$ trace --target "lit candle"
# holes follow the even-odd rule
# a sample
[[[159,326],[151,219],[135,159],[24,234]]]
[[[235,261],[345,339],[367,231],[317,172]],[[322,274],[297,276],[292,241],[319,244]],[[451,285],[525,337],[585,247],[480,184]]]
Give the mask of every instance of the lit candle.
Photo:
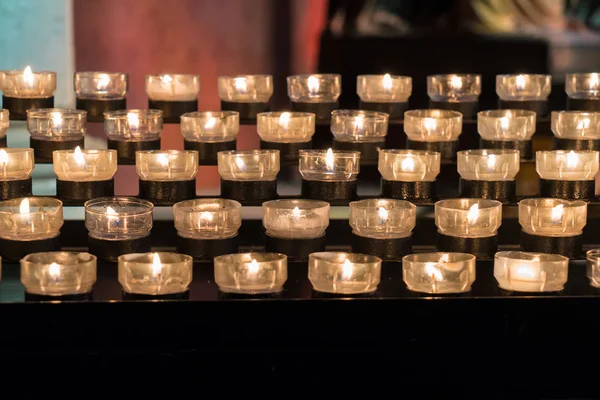
[[[382,146],[388,131],[388,114],[372,111],[350,110],[336,110],[332,112],[331,123],[331,131],[336,142],[351,142],[355,143],[376,142]]]
[[[408,201],[384,199],[371,199],[350,202],[350,213],[349,222],[354,234],[363,237],[377,239],[396,239],[409,237],[416,224],[416,206]]]
[[[78,141],[82,140],[86,131],[86,112],[81,110],[65,109],[49,109],[27,110],[27,128],[32,138],[36,140],[53,141]]]
[[[412,91],[412,77],[385,74],[383,75],[359,75],[357,78],[357,93],[363,103],[406,103],[411,95]]]
[[[12,241],[35,241],[55,238],[58,234],[63,224],[63,212],[62,201],[45,197],[26,197],[24,198],[17,198],[0,202],[0,238]]]
[[[586,266],[586,275],[590,282],[591,286],[598,288],[600,287],[600,249],[593,249],[586,252],[587,265]]]
[[[457,169],[462,179],[466,180],[481,181],[511,181],[515,179],[520,167],[520,161],[519,152],[515,150],[485,149],[483,150],[468,150],[458,152]]]
[[[0,181],[21,181],[30,179],[31,174],[35,166],[33,149],[27,148],[7,148],[5,149],[0,149]]]
[[[109,139],[115,141],[147,141],[159,139],[163,128],[162,111],[158,110],[132,110],[122,110],[109,112],[105,113],[105,130]]]
[[[341,93],[341,76],[336,74],[315,74],[313,75],[294,75],[287,78],[288,95],[292,103],[292,110],[302,112],[310,112],[315,114],[317,120],[329,120],[332,111],[338,107],[338,99]]]
[[[174,222],[176,228],[179,236],[191,239],[226,239],[236,236],[241,225],[241,204],[235,200],[219,199],[198,199],[182,201],[173,206]]]
[[[200,76],[191,74],[176,74],[171,73],[167,74],[146,75],[145,80],[145,86],[147,95],[150,100],[158,101],[179,102],[197,101],[198,94],[200,90]]]
[[[274,200],[263,203],[263,224],[266,229],[268,235],[275,238],[290,239],[314,239],[322,236],[329,224],[329,217],[330,205],[326,202],[314,200]]]
[[[180,150],[150,150],[148,151],[140,151],[136,152],[136,170],[141,180],[152,181],[158,182],[163,181],[186,181],[195,179],[198,169],[198,154],[196,151]]]
[[[310,142],[312,137],[315,132],[315,115],[311,113],[295,112],[275,112],[259,113],[257,116],[257,131],[260,137],[263,142],[282,143],[305,143]]]
[[[53,96],[56,89],[56,73],[44,71],[40,72],[33,72],[32,68],[28,65],[22,70],[11,70],[2,72],[2,79],[0,79],[1,89],[5,97],[16,98],[48,98]]]
[[[579,181],[593,180],[599,169],[599,153],[596,151],[583,151],[585,150],[573,151],[553,150],[555,151],[538,151],[536,154],[536,170],[541,178],[546,180]]]
[[[118,279],[125,292],[133,294],[150,295],[168,295],[186,292],[192,280],[193,266],[193,261],[191,256],[177,253],[160,252],[158,253],[136,253],[121,255],[118,260]]]
[[[531,139],[536,129],[536,112],[525,110],[513,110],[507,109],[505,110],[494,110],[482,111],[478,113],[478,130],[480,135],[484,140],[491,141],[526,141]]]
[[[338,252],[320,252],[309,255],[308,277],[315,291],[336,294],[363,294],[375,292],[380,281],[381,269],[381,259],[377,257],[363,254]]]
[[[58,180],[79,182],[104,181],[112,179],[117,170],[117,152],[114,150],[82,150],[79,146],[72,150],[58,150],[53,152],[53,168]]]
[[[552,292],[562,290],[567,281],[568,271],[568,258],[559,255],[516,251],[496,252],[494,266],[494,275],[500,288],[507,290],[521,292]]]
[[[595,73],[572,73],[566,74],[565,81],[565,91],[570,99],[600,100],[600,74],[593,72]]]
[[[568,111],[553,111],[551,115],[551,127],[555,137],[559,140],[558,144],[561,145],[560,149],[566,149],[567,145],[571,145],[573,150],[588,149],[599,149],[600,145],[596,143],[586,143],[582,141],[600,141],[600,112]],[[569,143],[569,141],[579,141],[579,143]]]
[[[10,114],[9,110],[5,109],[0,109],[0,147],[6,147],[6,134],[9,128],[10,124]],[[1,72],[0,74],[0,80],[1,78]]]
[[[247,295],[258,294],[276,293],[281,291],[287,279],[287,256],[279,253],[239,253],[215,257],[214,262],[214,268],[215,280],[221,292],[241,294]]]
[[[476,276],[476,258],[473,254],[459,253],[423,253],[408,255],[402,258],[403,279],[409,290],[425,293],[436,294],[441,294],[462,293],[470,291]]]
[[[517,75],[496,75],[496,91],[499,98],[506,101],[532,101],[547,100],[551,90],[551,76],[538,74],[521,74]]]
[[[378,169],[384,179],[390,181],[417,182],[421,181],[428,182],[434,182],[440,171],[440,153],[427,151],[409,150],[380,149],[379,156]]]
[[[435,223],[440,233],[448,236],[468,238],[482,238],[495,236],[502,222],[502,206],[500,202],[494,200],[474,199],[462,198],[464,199],[454,199],[442,200],[435,203]]]
[[[527,199],[519,201],[519,222],[524,232],[532,235],[552,237],[567,237],[580,235],[587,220],[587,204],[583,201],[571,201],[559,199],[539,198],[534,199]]]
[[[96,257],[88,253],[68,252],[42,252],[27,255],[20,261],[21,271],[21,281],[27,293],[48,296],[59,296],[74,295],[90,293],[96,280],[96,273],[97,261]]]
[[[481,76],[477,74],[444,74],[442,75],[431,75],[427,77],[427,92],[430,99],[435,102],[447,102],[451,103],[464,102],[477,102],[481,91]]]
[[[300,150],[299,170],[304,180],[319,181],[355,181],[359,172],[360,153],[356,151],[342,151],[329,149],[327,150]]]
[[[76,72],[74,75],[74,89],[78,99],[95,100],[116,100],[123,99],[126,95],[128,87],[128,76],[126,73],[110,72]]]
[[[404,118],[404,130],[409,140],[419,142],[438,142],[457,141],[462,131],[462,114],[455,111],[434,109],[428,110],[411,110],[406,112]]]
[[[226,142],[235,141],[239,130],[239,113],[234,111],[220,111],[218,112],[194,112],[183,114],[181,117],[180,126],[181,132],[185,140],[191,142]]]
[[[279,155],[279,151],[275,150],[243,150],[238,151],[227,151],[218,153],[218,171],[222,179],[232,181],[270,181],[275,180],[280,168]]]
[[[85,225],[91,237],[97,239],[111,241],[118,241],[138,239],[148,236],[152,227],[152,217],[153,205],[148,201],[131,197],[104,197],[90,200],[85,203]]]
[[[270,75],[238,75],[236,76],[220,76],[218,79],[218,90],[221,100],[225,102],[250,103],[268,103],[273,93],[273,77]]]

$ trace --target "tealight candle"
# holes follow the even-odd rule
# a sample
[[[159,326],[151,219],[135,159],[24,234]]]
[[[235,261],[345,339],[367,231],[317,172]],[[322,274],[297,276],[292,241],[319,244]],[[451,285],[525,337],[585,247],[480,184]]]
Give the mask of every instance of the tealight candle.
[[[184,150],[198,150],[199,165],[217,165],[217,153],[220,151],[228,151],[236,149],[236,140],[239,129],[239,113],[234,111],[222,111],[214,112],[209,111],[205,112],[194,112],[183,114],[180,120],[180,126],[181,132],[184,138]]]
[[[590,285],[596,288],[600,288],[600,249],[593,249],[586,252],[586,258],[587,262],[586,269],[586,275],[590,282]]]
[[[32,189],[32,183],[31,174],[35,166],[33,149],[27,148],[7,148],[5,149],[0,149],[0,200],[5,200],[18,197],[22,197],[31,195]]]
[[[376,111],[388,114],[390,119],[402,119],[404,113],[408,108],[408,102],[412,92],[412,77],[385,74],[383,75],[361,75],[357,76],[357,93],[360,99],[359,109],[363,110]]]
[[[181,115],[190,112],[198,111],[198,102],[197,98],[200,90],[200,76],[191,74],[175,74],[169,73],[165,74],[146,75],[145,80],[145,87],[148,98],[148,108],[162,111],[163,121],[166,123],[179,123]]]
[[[241,203],[232,200],[212,198],[181,201],[173,206],[174,223],[178,236],[178,252],[190,255],[196,260],[208,260],[212,261],[215,256],[237,252],[237,236],[241,223]]]
[[[51,251],[59,249],[59,242],[58,238],[63,222],[63,209],[61,200],[44,197],[26,197],[7,200],[0,202],[0,255],[6,260],[19,260],[26,255],[35,252]]]
[[[565,75],[565,91],[568,97],[567,100],[567,109],[570,110],[595,111],[600,111],[600,73],[595,72],[593,73],[570,73]]]
[[[469,292],[476,277],[476,258],[473,254],[459,253],[447,253],[433,253],[411,254],[403,257],[402,261],[403,279],[409,290],[417,292],[432,294],[449,294]]]
[[[270,108],[270,99],[273,94],[273,77],[270,75],[237,75],[235,76],[220,76],[218,79],[218,90],[221,101],[221,109],[224,110],[239,112],[241,123],[255,123],[258,113],[267,112]]]
[[[55,108],[51,109],[27,110],[27,129],[31,135],[30,144],[34,151],[36,163],[40,163],[45,162],[52,163],[52,152],[56,150],[72,150],[79,146],[80,148],[84,148],[84,136],[86,132],[86,111],[69,109],[62,109]]]
[[[103,122],[105,112],[126,109],[126,96],[128,89],[128,76],[126,73],[114,72],[76,72],[74,75],[74,90],[76,94],[76,108],[87,111],[87,120],[90,122]]]
[[[408,201],[387,199],[369,199],[349,203],[350,209],[349,223],[353,230],[352,245],[353,252],[375,255],[385,260],[398,260],[406,254],[411,253],[411,233],[416,224],[416,206]]]
[[[54,297],[52,298],[67,296],[91,294],[97,275],[97,258],[89,253],[69,252],[62,251],[60,252],[42,252],[29,254],[20,261],[20,269],[21,281],[27,294]]]
[[[582,150],[574,151],[555,150],[553,151],[540,151],[536,153],[536,170],[541,179],[541,196],[568,199],[588,199],[594,197],[595,189],[595,183],[594,179],[598,172],[599,168],[599,153],[595,151]]]
[[[285,253],[290,259],[301,260],[306,260],[310,253],[325,250],[325,231],[329,224],[330,204],[323,201],[299,199],[301,200],[274,200],[263,203],[263,224],[266,230],[267,241],[266,250],[272,252]]]
[[[554,143],[554,148],[562,150],[600,150],[600,112],[572,111],[553,111],[551,114],[551,129],[555,136]]]
[[[58,150],[53,152],[53,167],[54,171],[57,176],[57,195],[61,200],[81,202],[89,200],[93,198],[114,195],[114,181],[113,177],[117,170],[117,152],[114,150],[81,150],[78,146],[73,150]]]
[[[104,127],[108,138],[107,144],[109,149],[117,150],[118,156],[118,163],[133,165],[135,162],[135,155],[136,151],[149,150],[160,150],[160,137],[163,127],[163,120],[162,111],[158,110],[120,110],[105,113],[104,117],[105,119]]]
[[[183,293],[187,291],[192,280],[193,270],[193,258],[184,254],[165,252],[149,253],[137,253],[125,254],[118,257],[118,279],[124,292],[135,295],[158,296],[173,295]]]
[[[523,250],[528,251],[559,254],[571,258],[577,257],[581,254],[582,238],[582,231],[587,221],[587,203],[579,200],[574,201],[546,198],[520,200],[519,205],[519,222],[522,228],[521,245]]]
[[[287,255],[276,253],[239,253],[220,256],[214,259],[214,268],[215,280],[221,292],[248,295],[277,293],[281,291],[287,279]]]
[[[531,293],[544,292],[554,292],[562,290],[567,281],[568,273],[568,258],[558,255],[533,252],[511,251],[505,251],[496,253],[494,264],[494,275],[500,288],[506,290],[511,291]]]
[[[380,281],[381,273],[381,258],[374,256],[354,253],[334,252],[320,252],[309,255],[308,277],[315,291],[325,293],[351,295],[366,294],[375,292]]]
[[[10,111],[10,119],[15,120],[27,120],[27,110],[38,109],[45,109],[54,107],[54,93],[56,90],[56,73],[44,71],[35,73],[29,65],[23,70],[12,70],[0,72],[0,88],[3,93],[3,107]]]
[[[512,149],[519,150],[521,159],[529,159],[533,158],[531,139],[536,130],[536,112],[527,110],[506,110],[493,110],[483,111],[478,113],[478,131],[481,137],[480,142],[480,147],[484,149]]]
[[[478,109],[478,99],[481,92],[481,76],[477,74],[443,74],[441,75],[431,75],[427,77],[427,92],[430,99],[429,108],[436,109],[446,109],[461,112],[466,119],[471,119],[476,116]]]
[[[551,90],[551,76],[539,74],[520,74],[516,75],[496,75],[496,92],[499,98],[498,108],[503,109],[515,109],[535,111],[540,119],[547,116],[548,112],[548,104],[547,100]]]
[[[382,190],[383,196],[389,198],[416,201],[431,201],[435,196],[435,180],[440,171],[441,156],[438,152],[410,150],[381,149],[379,152],[378,169],[382,177]]]
[[[461,113],[455,111],[436,109],[428,110],[412,110],[405,112],[404,123],[404,130],[408,138],[407,145],[408,148],[418,150],[436,151],[441,153],[442,159],[455,159],[458,139],[462,131],[462,124],[463,118]]]
[[[292,110],[296,111],[314,113],[317,120],[329,120],[331,116],[331,112],[338,108],[338,99],[341,93],[341,75],[335,74],[314,74],[310,75],[295,75],[287,77],[287,81],[288,95],[292,103]]]
[[[149,237],[152,226],[152,220],[153,204],[148,201],[131,197],[104,197],[90,200],[85,203],[85,225],[88,231],[89,252],[95,255],[100,259],[108,261],[116,261],[119,255],[130,253],[151,251]]]
[[[245,151],[226,151],[218,153],[218,169],[221,179],[221,196],[238,201],[245,205],[255,204],[256,203],[260,204],[264,201],[273,199],[277,197],[277,183],[276,178],[280,168],[280,155],[278,150],[247,150]]]
[[[261,139],[260,146],[264,149],[274,149],[279,150],[282,159],[287,161],[298,162],[299,150],[306,149],[310,149],[312,146],[311,138],[315,132],[315,115],[311,113],[295,112],[275,112],[259,113],[257,116],[257,131]]]
[[[350,110],[336,110],[332,112],[331,125],[331,131],[334,137],[333,147],[338,150],[359,151],[361,154],[361,161],[374,161],[378,159],[378,151],[385,146],[385,138],[388,132],[388,115],[384,113],[372,111]]]
[[[10,125],[10,112],[6,109],[0,109],[0,148],[3,148],[7,147],[7,142],[6,135]],[[0,78],[1,76],[1,71],[0,73]]]
[[[346,204],[356,198],[357,194],[357,178],[360,168],[360,153],[356,151],[342,151],[329,149],[327,150],[301,150],[299,153],[299,171],[302,176],[302,197],[312,199],[326,201],[330,203],[335,203]]]
[[[491,259],[497,250],[498,238],[497,232],[502,222],[502,204],[498,201],[492,200],[464,198],[460,199],[451,199],[435,202],[435,223],[438,229],[438,238],[437,247],[439,251],[453,251],[472,254],[481,259],[487,258]]]
[[[157,205],[172,205],[177,202],[196,197],[196,182],[195,178],[198,170],[198,152],[190,150],[149,150],[149,151],[136,151],[136,170],[140,179],[139,184],[139,197],[148,200]]]
[[[461,197],[465,197],[489,199],[505,202],[513,199],[515,195],[515,178],[520,168],[519,150],[482,149],[484,150],[467,150],[458,152],[457,169],[460,175],[459,186],[459,192]]]

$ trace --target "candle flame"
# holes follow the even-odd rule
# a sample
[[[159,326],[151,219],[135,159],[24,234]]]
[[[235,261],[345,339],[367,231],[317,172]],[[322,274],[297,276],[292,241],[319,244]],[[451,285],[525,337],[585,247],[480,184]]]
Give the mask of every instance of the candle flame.
[[[518,266],[515,270],[515,274],[517,278],[534,279],[536,274],[535,273],[529,266],[525,266],[521,265],[522,266]]]
[[[468,212],[467,219],[468,224],[471,225],[475,224],[479,216],[479,207],[478,203],[474,203],[470,208]]]
[[[554,223],[561,223],[564,211],[564,204],[560,204],[552,208],[551,213],[551,222]]]
[[[423,125],[424,127],[428,132],[435,129],[437,126],[437,122],[435,118],[425,118],[423,122]]]
[[[81,167],[85,167],[86,165],[86,161],[84,155],[79,146],[77,146],[74,151],[74,153],[73,153],[76,164]]]
[[[58,129],[60,129],[62,125],[63,121],[63,117],[61,113],[59,112],[52,112],[51,114],[52,124],[53,128]]]
[[[326,153],[325,160],[326,168],[329,172],[333,172],[334,170],[334,164],[335,160],[333,152],[331,148],[329,148]]]
[[[162,270],[162,264],[158,253],[154,253],[153,256],[152,269],[152,273],[153,277],[157,277],[161,274]]]
[[[424,270],[425,268],[425,273],[433,280],[439,282],[444,280],[443,274],[441,272],[436,266],[436,264],[432,262],[426,262],[425,265]]]
[[[347,259],[346,258],[344,262],[342,265],[342,277],[341,275],[342,280],[349,280],[352,278],[353,272],[353,264]]]
[[[364,117],[360,115],[356,117],[355,116],[353,123],[355,130],[362,130],[364,126]]]
[[[462,89],[463,85],[463,81],[461,77],[455,75],[451,77],[451,86],[453,90],[458,90]]]
[[[234,78],[234,85],[236,90],[243,93],[247,91],[247,85],[246,78],[244,77],[237,77],[239,78]]]
[[[567,168],[572,169],[576,168],[577,167],[579,158],[577,154],[572,150],[567,154]]]
[[[401,170],[404,172],[413,172],[415,168],[415,163],[411,156],[410,157],[404,158],[401,163]]]
[[[519,90],[524,90],[526,85],[526,79],[525,75],[518,75],[516,78],[515,83],[516,89]]]
[[[213,214],[210,212],[206,211],[200,213],[200,220],[202,221],[209,222],[213,220]]]
[[[242,157],[238,156],[235,159],[235,163],[237,168],[242,171],[245,171],[246,169],[246,165]]]
[[[279,119],[279,123],[280,127],[287,129],[289,128],[290,118],[291,120],[291,114],[288,112],[284,112],[280,115]]]
[[[100,74],[98,77],[97,86],[97,90],[105,90],[109,84],[110,82],[110,78],[108,74]]]
[[[300,210],[298,206],[296,206],[292,211],[292,217],[294,218],[298,218],[300,215]]]
[[[118,214],[111,206],[107,206],[106,210],[106,214],[110,216],[114,216]]]
[[[381,224],[385,224],[388,220],[389,215],[389,211],[386,209],[382,207],[379,207],[378,212],[378,214],[380,221]]]
[[[204,128],[208,130],[208,129],[212,129],[215,127],[217,120],[216,118],[211,117],[210,119],[209,117],[205,123]]]
[[[492,154],[489,154],[487,160],[487,166],[490,171],[492,171],[496,169],[496,155]]]
[[[48,272],[50,276],[53,280],[56,280],[61,277],[60,276],[61,272],[60,265],[54,262],[52,262],[49,266]]]
[[[252,260],[248,265],[247,270],[249,275],[255,275],[259,272],[260,268],[260,266],[256,259],[252,259]]]
[[[5,149],[0,149],[0,164],[4,165],[3,166],[7,165],[9,160],[8,155],[8,154]]]
[[[23,199],[20,204],[19,209],[19,213],[23,215],[31,213],[30,212],[30,202],[28,198],[23,198]]]
[[[581,130],[588,129],[590,126],[590,119],[588,118],[584,118],[578,122],[576,129]]]
[[[507,130],[509,127],[509,118],[507,117],[501,117],[500,120],[500,128],[503,130]]]
[[[590,89],[598,89],[600,83],[600,79],[598,74],[596,73],[592,73],[590,77],[589,83]]]
[[[167,154],[161,153],[157,155],[157,162],[163,167],[168,167],[169,163],[169,158]]]
[[[163,83],[170,83],[174,80],[173,79],[170,75],[166,74],[162,76],[160,78]]]
[[[382,86],[385,92],[386,91],[391,91],[393,84],[392,78],[390,74],[388,73],[387,73],[383,76],[382,81]]]
[[[140,121],[139,120],[139,115],[136,113],[131,112],[127,114],[127,120],[130,130],[138,130]]]
[[[318,78],[315,76],[310,75],[307,81],[307,86],[309,91],[311,95],[316,95],[319,91],[320,87],[320,83]]]
[[[29,65],[27,65],[24,70],[23,75],[23,80],[26,85],[30,87],[34,86],[34,77],[32,69]]]

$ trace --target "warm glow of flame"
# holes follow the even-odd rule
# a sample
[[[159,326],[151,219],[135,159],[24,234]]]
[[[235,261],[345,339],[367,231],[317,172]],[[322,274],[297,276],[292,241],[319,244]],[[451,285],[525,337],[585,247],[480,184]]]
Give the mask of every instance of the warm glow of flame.
[[[448,263],[450,261],[449,258],[449,254],[447,253],[445,253],[440,256],[439,261],[441,263]]]
[[[392,78],[390,74],[387,73],[383,76],[382,81],[382,86],[385,92],[386,91],[391,91],[393,84]]]
[[[291,114],[288,112],[284,112],[280,115],[279,120],[279,126],[283,128],[288,130],[291,117]]]
[[[81,167],[85,167],[86,165],[86,161],[83,153],[80,147],[78,145],[75,149],[73,154],[76,164]]]
[[[590,127],[590,119],[588,118],[584,118],[578,122],[576,129],[580,130],[587,129]]]
[[[461,77],[457,76],[452,76],[451,79],[451,86],[453,90],[458,90],[462,89],[463,85],[463,81]]]
[[[208,130],[209,129],[213,129],[215,126],[217,122],[217,119],[212,117],[210,119],[209,117],[205,123],[204,128]]]
[[[260,266],[256,259],[253,259],[248,265],[247,270],[249,275],[255,275],[259,272],[260,268]]]
[[[170,83],[174,80],[173,79],[170,75],[166,74],[162,76],[160,78],[163,83]]]
[[[61,128],[63,122],[63,118],[61,113],[59,112],[52,112],[51,114],[52,124],[53,128]]]
[[[315,76],[310,76],[307,81],[307,86],[309,91],[311,95],[316,95],[319,91],[320,87],[320,83],[318,78]]]
[[[201,221],[207,222],[211,222],[213,219],[213,214],[210,212],[204,211],[206,212],[201,212],[199,216]]]
[[[415,163],[411,156],[410,157],[404,158],[401,163],[401,170],[404,172],[413,172],[415,168]]]
[[[507,117],[501,117],[500,120],[500,128],[503,130],[507,130],[509,127],[509,118]]]
[[[600,83],[600,79],[598,74],[596,73],[592,73],[590,77],[589,83],[590,89],[598,89]]]
[[[110,78],[108,74],[100,74],[98,77],[97,86],[97,90],[105,90],[109,84],[110,82]]]
[[[492,171],[496,169],[496,155],[492,154],[489,154],[487,160],[487,166],[490,171]]]
[[[519,90],[524,90],[526,85],[526,79],[525,75],[518,75],[516,78],[515,83],[516,89]]]
[[[538,256],[534,256],[531,261],[537,262],[541,261],[540,257]]]
[[[572,150],[567,154],[567,168],[572,169],[577,167],[579,158],[577,154]]]
[[[165,168],[168,167],[169,163],[169,158],[167,154],[161,153],[157,155],[157,161],[160,165],[160,166]]]
[[[162,267],[163,267],[158,253],[154,253],[153,256],[152,269],[152,273],[153,277],[156,277],[160,275],[162,271]]]
[[[136,113],[128,113],[127,115],[127,119],[129,127],[132,130],[137,130],[139,127],[140,122],[139,119],[139,115]]]
[[[423,122],[423,125],[424,127],[428,132],[435,129],[437,126],[437,122],[435,118],[425,118]]]
[[[431,262],[426,262],[425,267],[424,266],[425,272],[432,280],[437,281],[439,282],[444,280],[443,274],[441,272],[436,266],[436,264]]]
[[[236,90],[243,93],[247,91],[247,85],[246,78],[242,77],[238,77],[240,78],[234,78],[234,85]]]
[[[0,165],[6,166],[7,165],[9,160],[8,158],[8,154],[5,149],[0,149]]]
[[[27,65],[24,70],[23,75],[23,80],[25,84],[29,87],[32,87],[34,84],[34,77],[32,69],[29,65]]]
[[[389,216],[389,211],[386,209],[382,207],[379,207],[378,212],[378,214],[380,221],[381,224],[385,224],[388,220]]]
[[[467,221],[469,225],[471,225],[475,224],[479,216],[479,207],[478,203],[474,203],[469,209],[467,217]]]
[[[112,207],[108,206],[107,205],[106,214],[110,216],[114,216],[118,214]]]
[[[238,157],[235,158],[235,162],[236,166],[238,169],[243,171],[246,169],[246,165],[243,159],[243,158],[238,156]]]
[[[298,206],[296,206],[292,211],[292,216],[293,218],[297,218],[300,217],[300,210]]]
[[[52,262],[49,266],[48,272],[50,276],[53,280],[56,280],[61,277],[60,276],[61,272],[60,265],[54,262]]]
[[[554,223],[561,223],[564,211],[564,204],[560,204],[552,208],[551,213],[551,222]]]
[[[30,203],[28,198],[24,198],[21,202],[19,208],[19,213],[22,214],[29,214],[30,212]]]
[[[326,167],[329,172],[333,172],[335,163],[334,165],[335,160],[333,152],[331,148],[329,148],[326,153],[325,160]]]
[[[349,280],[352,278],[353,272],[353,264],[347,259],[346,258],[344,262],[342,265],[342,277],[341,275],[342,280]]]
[[[364,117],[362,116],[358,116],[354,118],[353,123],[355,130],[362,130],[364,126]]]
[[[536,276],[535,272],[528,266],[521,265],[516,268],[514,272],[514,278],[529,279],[534,279]]]

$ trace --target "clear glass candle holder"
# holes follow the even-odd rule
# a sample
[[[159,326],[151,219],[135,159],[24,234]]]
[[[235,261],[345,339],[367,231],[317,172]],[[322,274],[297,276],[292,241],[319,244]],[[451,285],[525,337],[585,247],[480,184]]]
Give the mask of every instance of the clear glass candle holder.
[[[200,89],[200,79],[199,75],[189,74],[162,74],[146,75],[145,80],[145,87],[148,98],[155,101],[193,101],[197,99]]]
[[[299,171],[303,179],[317,181],[355,181],[359,172],[360,156],[360,152],[354,151],[344,151],[328,149],[329,150],[299,150]]]
[[[565,77],[565,91],[570,98],[579,99],[588,99],[595,100],[600,99],[600,73],[568,73]]]
[[[122,255],[118,257],[118,279],[124,291],[128,293],[147,295],[166,295],[186,292],[192,280],[193,268],[193,258],[188,255],[178,253],[164,252],[158,252],[154,253],[134,253]]]
[[[494,263],[494,275],[500,288],[511,291],[532,293],[535,292],[553,292],[562,290],[568,278],[568,258],[560,255],[517,251],[496,252]]]
[[[82,139],[86,132],[87,116],[87,112],[82,110],[68,109],[52,108],[50,109],[37,109],[27,110],[27,128],[32,138],[39,140],[66,141]]]
[[[433,142],[456,141],[462,132],[462,123],[463,117],[461,113],[455,111],[436,109],[429,109],[425,110],[410,110],[405,112],[404,117],[404,130],[409,140],[425,142]]]
[[[600,112],[576,111],[553,111],[551,114],[551,127],[552,131],[557,138],[565,139],[584,140],[600,140]]]
[[[458,152],[457,165],[457,169],[461,177],[466,180],[485,181],[510,181],[514,180],[520,168],[520,154],[518,150],[498,149],[483,149],[479,150],[467,150]]]
[[[117,150],[81,150],[79,146],[73,150],[57,150],[53,151],[53,169],[59,180],[64,181],[89,182],[90,181],[104,181],[112,179],[117,170]]]
[[[147,141],[159,139],[163,128],[163,114],[161,110],[130,109],[130,110],[109,111],[104,114],[104,125],[107,136],[110,140],[123,141]]]
[[[0,87],[5,97],[20,98],[47,98],[53,96],[56,90],[56,73],[47,71],[33,72],[29,65],[23,70],[10,70],[0,72]]]
[[[496,93],[501,100],[508,101],[542,101],[547,99],[551,91],[551,76],[540,74],[520,74],[516,75],[496,75]]]
[[[356,110],[333,110],[331,120],[331,131],[336,141],[357,142],[377,142],[384,141],[388,131],[388,114],[380,112]]]
[[[210,240],[219,239],[226,239],[236,236],[241,225],[241,205],[238,201],[216,198],[210,199],[198,199],[188,200],[177,203],[173,206],[174,224],[179,236],[191,239],[206,239]]]
[[[329,203],[323,201],[302,199],[298,200],[286,200],[267,201],[263,203],[263,224],[266,229],[268,235],[276,238],[291,239],[310,239],[317,238],[323,235],[329,224],[329,217],[330,207]]]
[[[381,258],[374,256],[354,253],[336,252],[317,252],[309,255],[308,277],[313,286],[314,291],[337,294],[363,294],[375,292],[380,281],[381,271]]]
[[[477,101],[481,92],[481,75],[475,74],[442,74],[440,75],[431,75],[427,77],[427,92],[430,99],[437,102],[473,102]]]
[[[593,180],[599,170],[599,154],[597,151],[579,150],[572,150],[568,151],[560,150],[552,151],[540,151],[536,152],[536,170],[540,178],[550,180],[557,180],[578,181]]]
[[[407,76],[400,76],[386,74],[382,75],[357,75],[357,93],[362,102],[385,103],[404,103],[408,101],[412,93],[412,78]]]
[[[476,258],[473,254],[459,253],[436,252],[432,253],[411,254],[403,257],[402,261],[403,275],[403,279],[409,290],[417,292],[433,294],[443,294],[462,293],[470,291],[473,283],[476,277]]]
[[[408,201],[387,199],[369,199],[365,200],[350,202],[350,211],[349,222],[355,234],[359,236],[376,239],[394,239],[405,238],[411,235],[411,233],[416,224],[416,206]]]
[[[20,261],[21,271],[21,281],[27,293],[48,296],[59,296],[83,294],[91,292],[97,276],[97,258],[89,253],[79,252],[62,252],[49,252],[33,253],[26,256]]]
[[[257,131],[262,141],[280,143],[305,143],[310,141],[315,131],[315,114],[311,113],[297,112],[286,112],[267,112],[257,114]]]
[[[238,75],[234,76],[222,76],[218,77],[218,90],[219,96],[223,101],[230,102],[257,103],[268,103],[273,94],[273,77],[270,75]]]
[[[63,224],[63,210],[62,201],[47,197],[26,197],[24,198],[17,198],[0,202],[0,238],[15,241],[34,241],[54,238],[58,235]]]
[[[149,150],[145,151],[136,151],[136,170],[140,179],[150,181],[163,181],[167,182],[178,181],[188,181],[194,179],[198,170],[198,152],[190,150]]]
[[[533,235],[555,237],[567,237],[581,235],[587,220],[587,203],[579,200],[573,201],[550,198],[537,198],[521,200],[518,205],[519,222],[524,232]]]
[[[593,249],[586,252],[586,258],[587,262],[586,269],[586,274],[591,286],[598,288],[600,288],[600,249]]]
[[[77,98],[81,99],[100,100],[117,100],[125,97],[128,89],[128,76],[126,73],[114,72],[76,72],[74,75],[74,88]]]
[[[435,223],[440,233],[449,236],[469,238],[475,238],[490,237],[496,235],[499,228],[502,222],[502,206],[499,201],[483,199],[475,199],[463,198],[461,199],[452,199],[442,200],[435,203]]]
[[[279,253],[239,253],[220,256],[214,258],[214,268],[215,280],[221,292],[243,294],[249,295],[256,294],[276,293],[281,291],[287,279],[287,256]]]
[[[10,114],[9,110],[5,109],[0,109],[0,138],[5,138],[10,125]]]
[[[280,152],[277,150],[237,150],[235,151],[222,151],[217,153],[218,171],[222,179],[233,181],[270,181],[275,180],[280,169]]]
[[[192,112],[181,115],[180,120],[180,126],[181,132],[185,140],[195,142],[228,142],[236,139],[239,129],[239,113],[234,111],[224,111],[212,112],[208,111],[206,112]]]
[[[288,95],[292,102],[309,103],[332,103],[337,101],[341,93],[341,75],[337,74],[313,74],[311,75],[295,75],[287,77]]]
[[[421,181],[426,182],[434,182],[440,171],[441,153],[429,151],[410,150],[380,149],[379,153],[378,168],[383,179],[390,181],[417,182]]]
[[[34,155],[33,149],[29,148],[7,148],[3,149],[0,149],[0,181],[5,181],[24,180],[29,178],[35,166]]]
[[[494,110],[482,111],[478,113],[478,131],[480,135],[484,140],[493,141],[523,141],[530,140],[535,132],[536,128],[536,112],[527,110],[517,110],[503,109],[501,110]]]
[[[132,197],[103,197],[93,199],[88,201],[84,204],[85,210],[85,225],[91,237],[102,240],[130,240],[142,238],[148,236],[152,227],[152,220],[153,204],[148,201]]]

